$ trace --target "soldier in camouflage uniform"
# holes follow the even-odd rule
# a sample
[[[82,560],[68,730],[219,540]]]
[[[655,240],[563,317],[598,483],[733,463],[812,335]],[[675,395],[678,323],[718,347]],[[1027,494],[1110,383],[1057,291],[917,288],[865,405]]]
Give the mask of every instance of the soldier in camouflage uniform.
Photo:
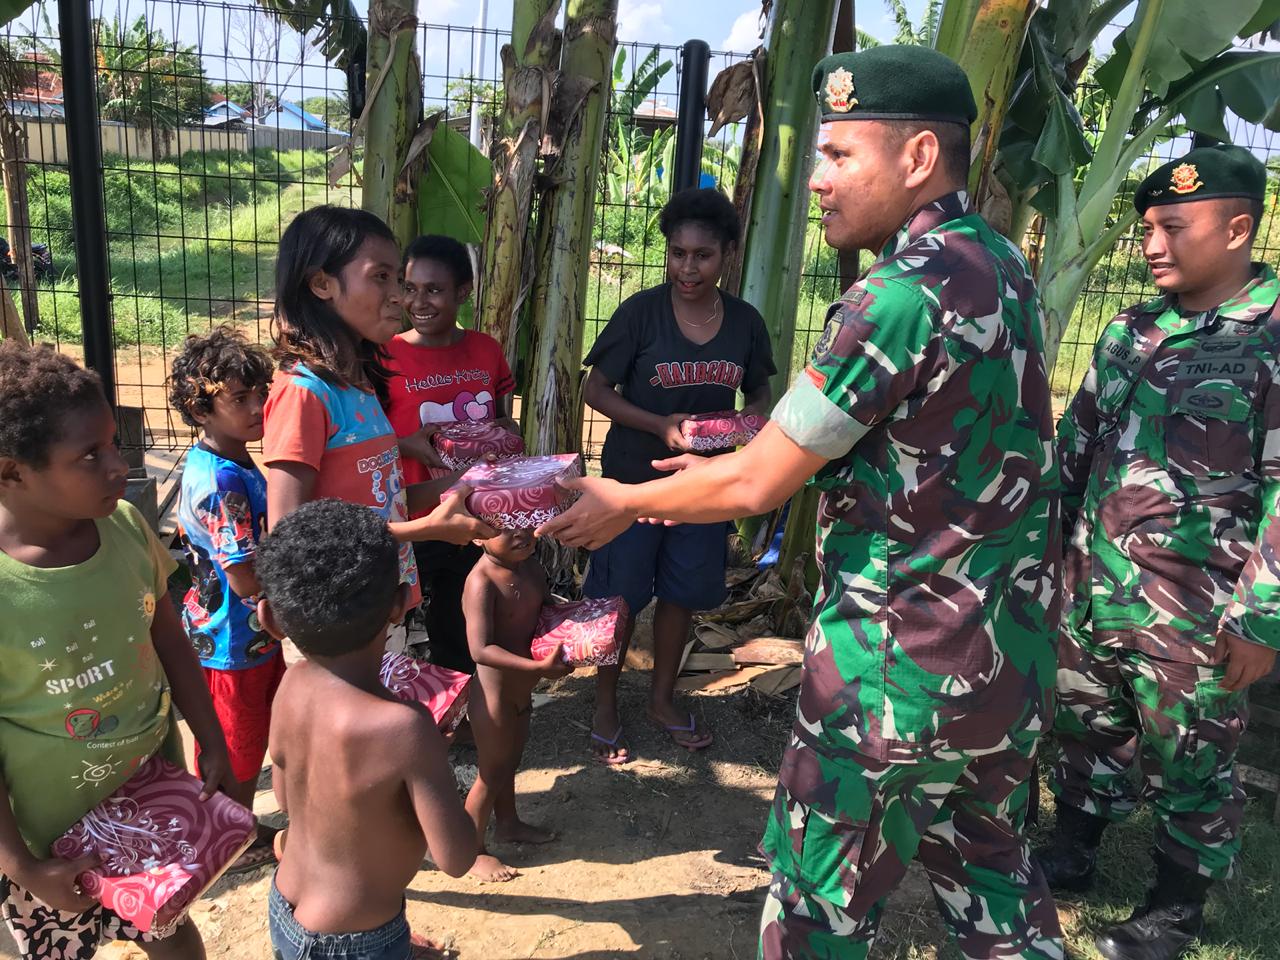
[[[1098,841],[1106,824],[1125,817],[1136,805],[1129,774],[1136,759],[1141,772],[1141,793],[1156,813],[1156,884],[1133,918],[1101,935],[1097,947],[1110,960],[1169,960],[1201,932],[1204,897],[1211,882],[1229,875],[1238,850],[1244,797],[1232,765],[1246,719],[1246,686],[1269,670],[1280,642],[1280,524],[1275,523],[1280,495],[1280,318],[1274,310],[1280,285],[1270,267],[1250,263],[1250,246],[1262,211],[1265,168],[1246,150],[1226,146],[1198,149],[1158,169],[1140,185],[1134,200],[1144,219],[1143,249],[1164,296],[1120,313],[1104,330],[1086,378],[1058,428],[1068,553],[1055,734],[1063,750],[1052,780],[1058,808],[1057,834],[1038,855],[1053,886],[1081,891],[1092,883]]]
[[[822,490],[817,533],[821,586],[807,643],[798,713],[762,846],[774,872],[761,928],[760,955],[766,958],[866,958],[885,902],[917,855],[928,872],[941,913],[966,957],[1058,958],[1064,954],[1054,902],[1022,834],[1036,742],[1050,720],[1061,544],[1050,398],[1042,351],[1043,323],[1031,274],[1020,252],[970,210],[964,188],[969,156],[968,131],[976,110],[966,76],[951,60],[925,47],[883,47],[825,59],[813,75],[822,114],[821,162],[810,184],[821,200],[828,244],[878,253],[867,274],[835,304],[810,363],[758,437],[740,452],[691,467],[672,478],[624,488],[588,479],[579,505],[543,529],[569,543],[597,544],[638,516],[693,521],[758,513],[778,505],[811,477]]]

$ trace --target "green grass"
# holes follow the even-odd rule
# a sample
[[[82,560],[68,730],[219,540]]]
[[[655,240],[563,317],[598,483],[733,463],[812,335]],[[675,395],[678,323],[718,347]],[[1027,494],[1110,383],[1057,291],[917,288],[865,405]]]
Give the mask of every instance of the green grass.
[[[342,202],[352,195],[348,187],[326,190],[326,156],[321,152],[258,150],[248,153],[187,154],[179,161],[141,162],[108,155],[105,159],[104,187],[116,342],[171,346],[188,333],[234,317],[237,310],[256,317],[257,301],[272,299],[276,248],[281,230],[298,211],[331,200]],[[60,279],[40,288],[41,336],[74,343],[80,340],[75,257],[70,234],[69,185],[64,171],[36,171],[29,188],[35,240],[50,242]]]

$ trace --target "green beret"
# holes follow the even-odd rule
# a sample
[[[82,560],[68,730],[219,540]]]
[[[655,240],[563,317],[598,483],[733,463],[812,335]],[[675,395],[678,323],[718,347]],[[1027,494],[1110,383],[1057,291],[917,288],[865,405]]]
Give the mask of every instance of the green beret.
[[[849,120],[915,120],[949,122],[970,125],[977,119],[977,109],[968,77],[958,64],[945,55],[925,46],[888,45],[828,56],[818,63],[813,72],[813,86],[822,122]]]
[[[1144,214],[1148,207],[1223,198],[1264,199],[1266,168],[1251,152],[1238,146],[1221,144],[1194,149],[1182,157],[1162,165],[1142,181],[1135,191],[1134,203],[1139,215]]]

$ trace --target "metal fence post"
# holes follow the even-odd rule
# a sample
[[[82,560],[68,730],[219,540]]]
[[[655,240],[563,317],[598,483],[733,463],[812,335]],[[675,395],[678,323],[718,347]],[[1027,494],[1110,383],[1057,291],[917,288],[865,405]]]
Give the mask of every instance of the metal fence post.
[[[76,269],[85,363],[100,375],[109,402],[115,407],[116,397],[100,137],[99,133],[94,50],[89,0],[58,0],[59,22],[70,183],[73,237],[76,255]],[[30,251],[15,251],[15,256],[30,256]]]
[[[706,94],[710,59],[710,47],[704,40],[689,40],[682,48],[680,90],[674,165],[674,192],[698,186],[700,181],[703,144],[705,137]]]

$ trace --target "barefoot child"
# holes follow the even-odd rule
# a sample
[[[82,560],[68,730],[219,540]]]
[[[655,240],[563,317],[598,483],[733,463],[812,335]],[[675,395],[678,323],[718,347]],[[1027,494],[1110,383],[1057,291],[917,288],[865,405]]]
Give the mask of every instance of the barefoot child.
[[[187,424],[203,431],[200,441],[188,452],[182,476],[179,522],[192,574],[182,613],[184,626],[199,658],[229,749],[236,785],[231,797],[251,809],[266,750],[271,702],[285,670],[280,644],[262,630],[256,616],[257,581],[253,566],[258,541],[266,529],[266,481],[248,454],[247,444],[263,438],[263,408],[274,370],[266,352],[226,325],[204,336],[189,336],[174,363],[168,385],[171,404]],[[259,824],[259,838],[229,869],[234,874],[270,863],[273,831]]]
[[[413,484],[448,473],[429,437],[442,424],[463,421],[493,421],[518,434],[519,428],[511,416],[514,382],[501,346],[492,336],[458,327],[458,313],[471,295],[474,274],[466,246],[449,237],[428,235],[415,238],[404,253],[403,305],[412,329],[395,336],[387,345],[390,378],[385,410],[398,439],[407,483]],[[461,594],[467,575],[482,552],[474,545],[421,540],[413,546],[424,593],[422,613],[430,640],[430,662],[466,673],[474,673],[461,608]]]
[[[470,652],[477,666],[468,704],[468,713],[477,748],[479,775],[466,800],[480,850],[470,874],[485,882],[513,880],[519,873],[487,852],[483,843],[490,814],[495,817],[495,840],[501,843],[545,843],[555,838],[553,833],[520,821],[515,806],[514,780],[529,733],[532,689],[540,679],[566,676],[574,668],[562,662],[559,648],[541,662],[529,658],[530,644],[540,611],[550,597],[544,572],[532,555],[535,543],[531,530],[507,531],[482,543],[484,552],[467,577],[462,600]]]
[[[94,863],[50,858],[50,844],[122,784],[157,751],[179,766],[184,761],[170,703],[180,709],[200,745],[205,799],[217,788],[234,789],[225,742],[197,660],[167,593],[167,577],[176,565],[134,508],[122,502],[128,467],[114,445],[115,421],[97,377],[48,346],[32,347],[0,341],[0,659],[0,910],[22,958],[91,960],[101,944],[120,939],[137,942],[149,957],[198,960],[206,955],[198,931],[191,922],[145,933],[83,894],[75,878]]]
[[[279,366],[265,410],[263,453],[267,469],[268,513],[270,526],[306,501],[332,497],[367,506],[382,515],[400,546],[400,577],[410,588],[410,607],[419,603],[421,593],[411,542],[437,538],[460,544],[495,532],[466,513],[461,497],[439,497],[455,477],[406,486],[396,436],[382,409],[389,376],[384,345],[402,328],[399,249],[389,228],[377,216],[362,210],[324,205],[301,212],[283,232],[277,261],[274,329]]]
[[[404,614],[409,588],[399,581],[398,547],[380,516],[364,507],[331,499],[307,503],[277,523],[259,547],[257,569],[264,593],[258,607],[262,624],[277,638],[290,637],[306,658],[288,669],[274,705],[270,737],[274,790],[291,823],[269,896],[270,935],[277,960],[323,957],[332,960],[404,960],[411,955],[411,937],[405,914],[405,888],[419,870],[425,852],[450,876],[463,875],[475,859],[474,831],[459,800],[442,738],[425,707],[399,701],[379,680],[387,624]]]

